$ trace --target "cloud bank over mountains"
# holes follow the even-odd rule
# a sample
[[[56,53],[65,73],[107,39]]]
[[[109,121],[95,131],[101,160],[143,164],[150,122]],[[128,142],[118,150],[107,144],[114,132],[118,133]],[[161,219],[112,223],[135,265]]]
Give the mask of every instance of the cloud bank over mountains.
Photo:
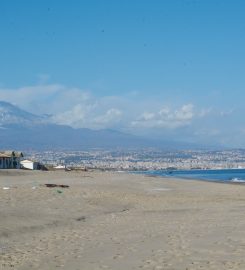
[[[145,112],[136,120],[132,122],[132,126],[136,127],[147,128],[154,128],[173,129],[181,127],[190,125],[192,121],[195,116],[194,108],[193,104],[186,104],[181,107],[174,110],[172,110],[168,107],[164,107],[157,112]]]
[[[13,89],[0,88],[0,99],[9,102],[22,108],[32,113],[39,114],[50,114],[55,122],[68,125],[79,128],[81,127],[98,128],[112,127],[120,124],[125,127],[150,128],[176,128],[190,124],[195,115],[193,104],[184,104],[178,108],[173,108],[164,105],[164,100],[162,107],[156,109],[155,105],[143,99],[138,96],[134,101],[124,96],[108,96],[96,97],[89,91],[76,88],[68,88],[62,85],[54,84],[44,85],[30,86]]]
[[[235,112],[233,108],[224,109],[220,110],[216,108],[201,108],[191,102],[186,102],[175,104],[160,98],[155,100],[142,97],[139,92],[131,95],[128,94],[115,96],[96,96],[90,91],[85,89],[73,88],[58,84],[41,84],[37,85],[17,88],[0,88],[0,100],[9,102],[27,111],[36,115],[45,115],[50,122],[58,124],[67,125],[76,128],[105,129],[114,129],[138,135],[156,136],[166,138],[184,139],[186,138],[191,141],[196,141],[220,139],[225,125],[224,120],[232,117]],[[229,133],[227,138],[223,137],[224,143],[232,138]]]

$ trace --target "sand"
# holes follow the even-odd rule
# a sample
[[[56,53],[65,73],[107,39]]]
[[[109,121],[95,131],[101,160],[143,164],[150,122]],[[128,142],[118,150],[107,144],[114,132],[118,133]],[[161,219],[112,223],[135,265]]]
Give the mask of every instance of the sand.
[[[0,174],[0,269],[17,269],[21,270],[36,269],[50,270],[59,268],[73,270],[114,269],[118,270],[143,269],[189,270],[194,269],[245,269],[245,186],[174,179],[166,179],[120,173],[94,172],[35,172],[14,170],[10,171],[2,170]],[[45,183],[67,184],[71,187],[66,189],[44,187]]]

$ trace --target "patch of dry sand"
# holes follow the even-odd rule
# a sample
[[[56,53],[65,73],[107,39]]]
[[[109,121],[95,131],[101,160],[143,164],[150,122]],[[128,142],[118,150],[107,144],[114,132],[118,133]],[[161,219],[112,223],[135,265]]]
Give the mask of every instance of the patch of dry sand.
[[[182,180],[173,180],[118,173],[92,172],[42,172],[16,171],[0,171],[0,269],[16,269],[20,270],[37,269],[49,270],[58,268],[76,270],[114,269],[118,270],[143,269],[187,270],[206,269],[245,269],[245,220],[244,216],[245,202],[245,186]],[[66,184],[71,186],[67,189],[49,188],[42,185],[46,183]],[[9,190],[1,189],[7,186]]]

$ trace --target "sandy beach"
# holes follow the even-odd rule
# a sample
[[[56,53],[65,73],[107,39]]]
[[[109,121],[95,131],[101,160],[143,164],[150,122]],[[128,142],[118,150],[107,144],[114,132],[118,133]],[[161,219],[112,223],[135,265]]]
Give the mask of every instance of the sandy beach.
[[[59,268],[75,270],[116,269],[120,270],[143,269],[189,270],[194,269],[245,269],[245,220],[244,216],[245,206],[245,186],[184,180],[158,178],[122,173],[94,172],[53,172],[6,170],[1,170],[0,178],[0,269],[17,269],[21,270],[36,269],[50,270]],[[69,185],[69,188],[49,188],[43,185],[47,183]]]

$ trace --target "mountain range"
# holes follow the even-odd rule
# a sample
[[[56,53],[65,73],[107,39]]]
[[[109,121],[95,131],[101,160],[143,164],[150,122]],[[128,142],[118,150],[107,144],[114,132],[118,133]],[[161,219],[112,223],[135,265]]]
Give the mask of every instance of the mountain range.
[[[109,129],[97,130],[93,130],[85,128],[75,129],[69,126],[56,124],[51,122],[49,116],[41,116],[30,113],[14,105],[4,101],[0,101],[0,133],[1,149],[40,150],[56,149],[63,150],[79,150],[95,148],[115,149],[116,148],[140,148],[153,147],[169,149],[195,148],[195,146],[191,144],[151,140],[141,137]]]

